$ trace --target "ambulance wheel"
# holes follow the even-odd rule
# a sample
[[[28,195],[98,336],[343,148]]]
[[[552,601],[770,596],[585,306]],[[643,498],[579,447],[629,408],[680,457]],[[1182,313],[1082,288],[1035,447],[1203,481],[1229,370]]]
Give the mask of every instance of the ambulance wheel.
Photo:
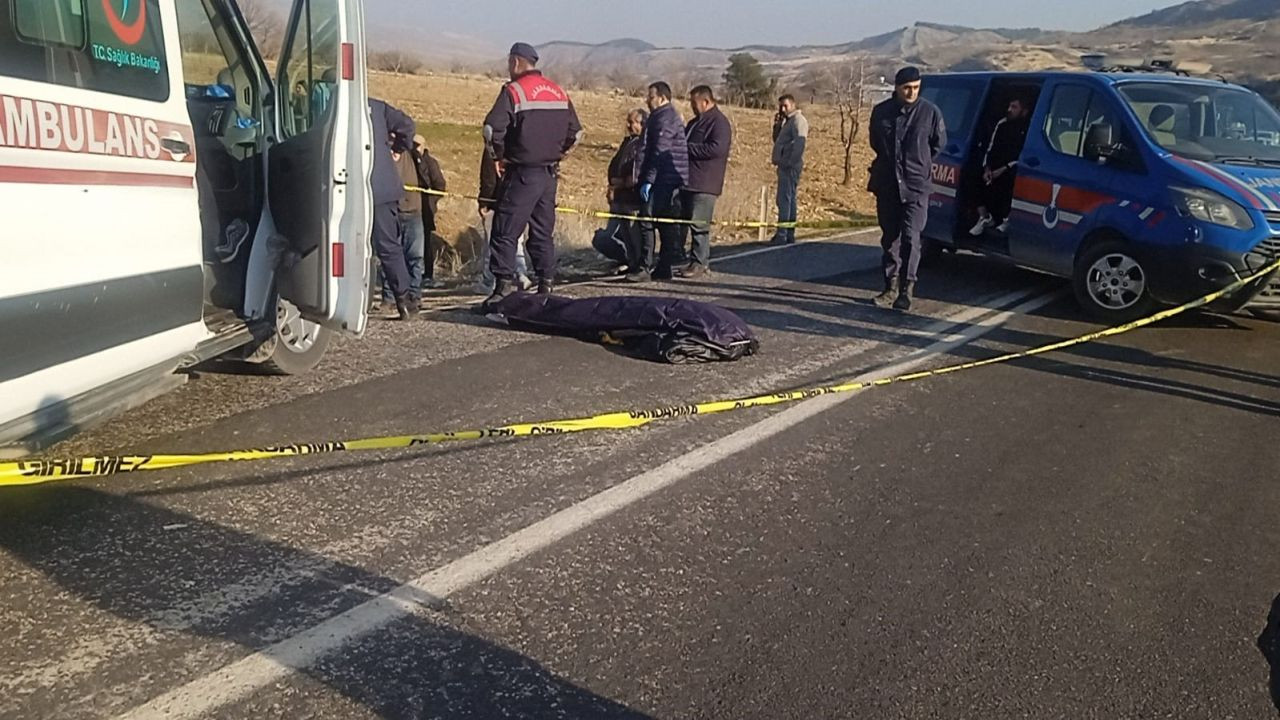
[[[267,373],[281,375],[299,375],[313,370],[321,361],[330,344],[332,337],[331,331],[303,318],[297,308],[286,300],[278,301],[276,331],[275,336],[269,341],[273,346],[269,355],[261,362],[260,367]]]
[[[1100,321],[1112,325],[1127,323],[1151,315],[1159,306],[1151,294],[1149,273],[1140,259],[1127,243],[1117,240],[1104,240],[1089,247],[1077,260],[1073,277],[1073,287],[1076,298],[1085,311]]]

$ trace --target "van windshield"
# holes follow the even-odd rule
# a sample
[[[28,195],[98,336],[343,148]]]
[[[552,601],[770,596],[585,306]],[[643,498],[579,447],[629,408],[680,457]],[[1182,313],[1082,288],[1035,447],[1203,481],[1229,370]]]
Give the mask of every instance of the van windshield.
[[[1118,90],[1135,113],[1150,137],[1162,147],[1176,154],[1198,160],[1247,164],[1280,164],[1280,114],[1255,94],[1225,85],[1219,87],[1173,83],[1133,82],[1119,85]]]

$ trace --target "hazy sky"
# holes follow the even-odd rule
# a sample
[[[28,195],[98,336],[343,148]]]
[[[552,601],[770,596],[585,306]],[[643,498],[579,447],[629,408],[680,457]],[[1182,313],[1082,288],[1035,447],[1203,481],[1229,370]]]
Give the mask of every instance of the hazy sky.
[[[751,44],[834,44],[884,32],[919,21],[987,27],[1041,27],[1055,29],[1084,30],[1172,4],[1177,0],[553,0],[518,3],[507,0],[367,0],[380,16],[392,9],[415,22],[422,17],[416,5],[424,5],[430,14],[426,21],[436,30],[466,34],[504,45],[519,37],[537,43],[560,39],[595,42],[624,37],[636,37],[661,46],[705,45],[723,47]],[[520,18],[506,16],[517,8],[525,8]]]

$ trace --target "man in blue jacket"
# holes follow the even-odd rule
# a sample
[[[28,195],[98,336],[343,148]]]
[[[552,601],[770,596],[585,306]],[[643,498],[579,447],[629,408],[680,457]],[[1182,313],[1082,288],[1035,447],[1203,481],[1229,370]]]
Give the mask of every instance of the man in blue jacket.
[[[647,103],[651,113],[645,128],[643,140],[643,157],[640,175],[640,195],[644,204],[643,217],[650,218],[684,219],[680,210],[680,195],[689,175],[688,145],[683,121],[672,103],[672,90],[666,82],[655,82],[649,87]],[[652,279],[672,279],[674,265],[678,261],[683,232],[681,224],[644,221],[641,225],[643,234],[640,267],[627,275],[628,282],[646,282]],[[660,253],[655,257],[655,236],[661,234]]]
[[[918,68],[906,67],[896,74],[894,96],[874,107],[869,124],[870,143],[875,156],[870,175],[869,190],[876,195],[878,220],[882,230],[883,268],[885,276],[885,290],[873,300],[877,306],[909,310],[912,303],[922,249],[921,235],[927,220],[928,199],[932,191],[932,163],[946,143],[946,130],[942,115],[937,106],[921,97],[922,77]]]
[[[712,89],[702,84],[690,91],[690,103],[695,116],[686,129],[689,160],[688,181],[682,195],[682,202],[686,217],[693,222],[693,226],[680,226],[682,235],[690,229],[692,237],[692,258],[689,264],[678,272],[679,276],[692,279],[706,276],[709,272],[711,241],[711,229],[716,203],[723,190],[732,141],[732,126],[727,116],[718,108]],[[684,242],[682,236],[681,245],[683,251]]]
[[[391,152],[403,153],[411,150],[415,131],[415,123],[408,115],[383,101],[370,98],[369,103],[372,122],[374,146],[374,160],[371,181],[374,206],[373,227],[373,242],[375,253],[380,262],[385,283],[395,301],[399,318],[404,321],[418,312],[418,301],[413,293],[404,247],[400,238],[400,203],[405,195],[404,185]]]

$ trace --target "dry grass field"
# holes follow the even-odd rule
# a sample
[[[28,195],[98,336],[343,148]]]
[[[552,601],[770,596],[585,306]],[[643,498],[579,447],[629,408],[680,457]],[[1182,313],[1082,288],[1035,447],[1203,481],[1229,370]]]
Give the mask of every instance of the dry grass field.
[[[399,75],[372,73],[370,94],[387,101],[413,116],[446,175],[450,191],[473,195],[477,192],[482,142],[481,127],[502,83],[492,78],[454,75]],[[859,139],[852,185],[842,187],[843,150],[840,143],[839,117],[834,107],[816,106],[803,108],[811,123],[806,170],[800,189],[800,220],[817,221],[841,220],[874,211],[873,199],[864,191],[870,156],[863,137]],[[628,110],[644,105],[640,98],[599,92],[570,92],[586,132],[584,143],[563,164],[559,204],[581,209],[605,209],[606,168],[623,134],[623,121]],[[716,211],[719,219],[752,221],[759,218],[762,188],[766,192],[769,214],[773,220],[774,172],[770,164],[772,112],[724,106],[736,129],[726,190]],[[440,233],[456,251],[443,264],[457,266],[471,260],[476,236],[472,227],[477,221],[474,202],[450,198],[441,201]],[[565,250],[588,247],[592,234],[602,221],[560,215],[557,241]],[[756,238],[755,230],[717,231],[717,242],[737,242]],[[676,103],[686,120],[692,115],[685,100]],[[554,80],[554,68],[547,73]]]

